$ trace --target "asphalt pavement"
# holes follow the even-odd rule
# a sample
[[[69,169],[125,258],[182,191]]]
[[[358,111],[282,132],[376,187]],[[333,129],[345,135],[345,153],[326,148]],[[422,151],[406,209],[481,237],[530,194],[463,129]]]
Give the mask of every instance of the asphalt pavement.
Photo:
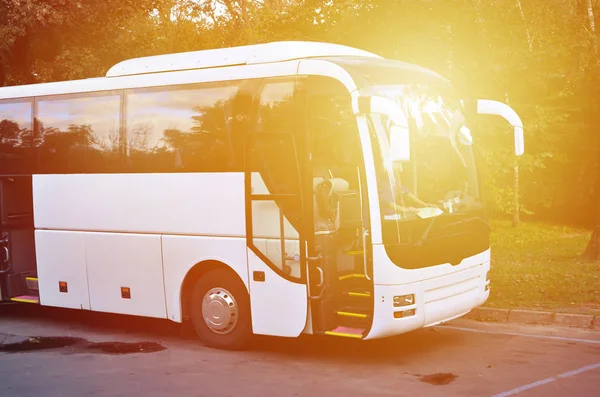
[[[359,341],[325,337],[306,336],[295,339],[257,337],[247,351],[231,352],[208,348],[182,331],[179,325],[167,321],[21,305],[0,308],[0,396],[29,397],[78,396],[211,396],[475,396],[600,396],[600,330],[548,326],[523,325],[511,323],[486,323],[461,319],[448,324],[376,341]]]

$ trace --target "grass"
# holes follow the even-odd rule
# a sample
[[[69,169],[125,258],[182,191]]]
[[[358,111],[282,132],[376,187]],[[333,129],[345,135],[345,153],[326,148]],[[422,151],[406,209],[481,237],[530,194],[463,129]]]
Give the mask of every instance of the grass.
[[[515,229],[508,221],[493,221],[492,246],[491,293],[486,306],[491,307],[530,309],[535,310],[551,310],[565,312],[600,315],[600,263],[587,263],[580,261],[579,257],[584,250],[591,235],[589,230],[539,223],[524,223]]]

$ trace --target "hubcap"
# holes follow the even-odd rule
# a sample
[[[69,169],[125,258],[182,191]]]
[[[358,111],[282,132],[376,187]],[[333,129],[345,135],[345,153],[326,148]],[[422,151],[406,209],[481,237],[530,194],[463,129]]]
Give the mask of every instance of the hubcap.
[[[214,332],[218,334],[226,334],[232,331],[236,326],[238,319],[238,306],[236,301],[229,291],[223,288],[213,288],[207,292],[203,299],[202,308],[202,315],[207,326]]]

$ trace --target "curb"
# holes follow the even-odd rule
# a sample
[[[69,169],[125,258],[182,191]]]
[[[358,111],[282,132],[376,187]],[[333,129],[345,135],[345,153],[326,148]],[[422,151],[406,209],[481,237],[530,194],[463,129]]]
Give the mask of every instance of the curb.
[[[548,324],[566,326],[572,327],[600,329],[600,316],[552,312],[540,311],[533,311],[514,309],[500,309],[483,307],[479,307],[472,310],[463,317],[486,322],[514,322],[530,324]]]

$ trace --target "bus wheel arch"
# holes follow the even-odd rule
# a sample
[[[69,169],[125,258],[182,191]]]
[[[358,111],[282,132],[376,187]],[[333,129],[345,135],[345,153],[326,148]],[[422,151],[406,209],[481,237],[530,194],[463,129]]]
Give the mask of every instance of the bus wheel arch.
[[[236,350],[244,348],[252,333],[250,305],[250,299],[247,287],[236,271],[222,262],[210,260],[198,263],[188,272],[183,282],[181,295],[183,320],[186,330],[197,335],[205,343],[210,346],[223,349]],[[214,323],[205,320],[206,310],[215,310],[217,314]]]

